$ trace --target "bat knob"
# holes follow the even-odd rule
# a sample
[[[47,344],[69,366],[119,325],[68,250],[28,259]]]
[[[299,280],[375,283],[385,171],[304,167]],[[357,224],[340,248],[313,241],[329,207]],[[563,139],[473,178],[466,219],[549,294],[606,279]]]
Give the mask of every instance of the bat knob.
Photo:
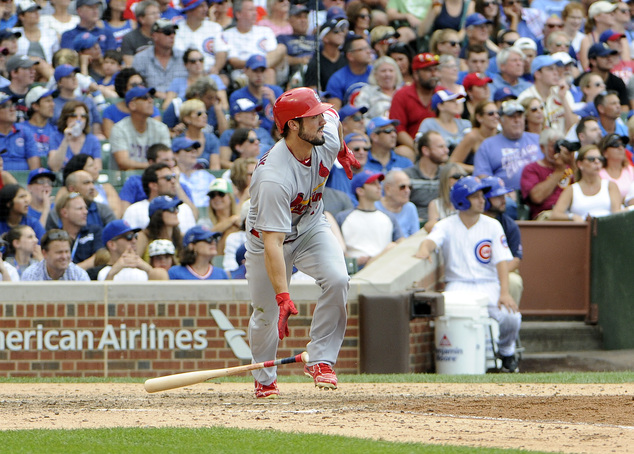
[[[302,354],[301,352],[301,359],[303,363],[307,363],[309,360],[309,356],[307,352],[305,350]]]

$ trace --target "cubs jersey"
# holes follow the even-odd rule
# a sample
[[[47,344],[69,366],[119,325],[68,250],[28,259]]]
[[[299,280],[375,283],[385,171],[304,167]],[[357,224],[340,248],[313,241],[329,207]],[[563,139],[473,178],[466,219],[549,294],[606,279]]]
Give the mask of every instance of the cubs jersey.
[[[513,259],[501,224],[496,220],[485,215],[480,215],[478,222],[468,229],[464,224],[457,213],[440,221],[436,224],[427,238],[433,241],[441,249],[445,264],[445,274],[447,282],[456,281],[474,282],[491,281],[498,282],[498,277],[496,265],[502,261],[509,261]]]
[[[251,205],[246,225],[249,251],[261,250],[263,246],[259,233],[263,231],[282,232],[286,234],[286,242],[292,241],[318,224],[324,222],[322,197],[325,185],[334,162],[341,147],[338,131],[339,118],[336,112],[329,110],[323,114],[326,121],[324,128],[325,144],[318,146],[314,145],[309,164],[298,161],[288,148],[285,140],[281,140],[261,158],[253,174],[251,186]]]

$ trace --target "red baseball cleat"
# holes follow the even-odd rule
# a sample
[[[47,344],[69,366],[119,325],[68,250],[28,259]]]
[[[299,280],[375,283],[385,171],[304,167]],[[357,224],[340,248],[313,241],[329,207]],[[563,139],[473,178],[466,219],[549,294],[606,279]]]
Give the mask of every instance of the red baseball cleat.
[[[337,378],[335,372],[329,364],[325,363],[319,363],[312,366],[305,365],[304,370],[305,375],[313,378],[316,387],[324,389],[337,389]]]
[[[268,385],[264,385],[255,380],[255,398],[277,398],[279,395],[279,391],[277,385],[276,380],[272,382],[272,383]]]

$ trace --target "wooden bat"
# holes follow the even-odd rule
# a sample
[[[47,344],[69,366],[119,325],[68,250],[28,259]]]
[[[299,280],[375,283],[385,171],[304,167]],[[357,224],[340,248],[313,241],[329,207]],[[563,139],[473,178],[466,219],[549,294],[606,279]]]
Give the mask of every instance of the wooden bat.
[[[305,363],[309,360],[307,351],[291,357],[234,367],[219,369],[188,372],[170,375],[146,380],[144,384],[145,389],[148,393],[152,393],[186,386],[203,382],[213,378],[235,375],[248,371],[276,366],[286,364],[301,362]]]

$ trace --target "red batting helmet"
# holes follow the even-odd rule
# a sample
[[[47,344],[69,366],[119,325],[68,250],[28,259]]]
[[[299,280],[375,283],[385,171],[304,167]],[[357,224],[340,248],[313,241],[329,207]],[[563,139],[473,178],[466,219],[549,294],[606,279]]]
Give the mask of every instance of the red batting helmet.
[[[316,92],[310,88],[302,87],[298,87],[285,92],[275,102],[273,109],[274,118],[279,131],[282,132],[287,122],[293,119],[313,116],[318,115],[333,107],[331,104],[323,103]]]

